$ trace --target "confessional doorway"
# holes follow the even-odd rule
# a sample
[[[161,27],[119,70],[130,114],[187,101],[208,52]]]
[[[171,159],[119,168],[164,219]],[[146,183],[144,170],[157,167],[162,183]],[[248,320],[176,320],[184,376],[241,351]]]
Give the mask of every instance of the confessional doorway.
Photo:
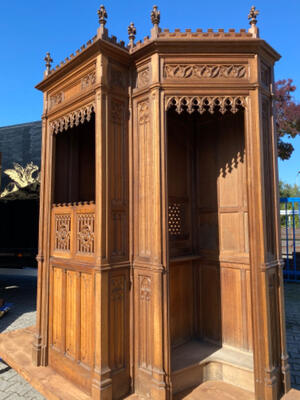
[[[240,109],[235,114],[227,110],[224,115],[217,111],[212,114],[207,111],[201,115],[197,110],[191,113],[184,110],[179,114],[176,110],[171,108],[167,113],[167,156],[169,280],[171,360],[172,380],[174,393],[208,379],[223,379],[221,369],[217,374],[207,367],[212,360],[234,357],[238,366],[243,358],[246,369],[253,372],[251,310],[250,277],[245,147],[244,134],[244,111]]]
[[[94,281],[93,266],[95,262],[95,242],[94,238],[95,226],[95,116],[93,112],[90,120],[75,124],[56,134],[54,138],[54,158],[53,187],[51,217],[51,254],[49,270],[50,285],[49,330],[49,365],[61,374],[69,379],[86,391],[90,391],[94,361],[93,346],[93,295]]]

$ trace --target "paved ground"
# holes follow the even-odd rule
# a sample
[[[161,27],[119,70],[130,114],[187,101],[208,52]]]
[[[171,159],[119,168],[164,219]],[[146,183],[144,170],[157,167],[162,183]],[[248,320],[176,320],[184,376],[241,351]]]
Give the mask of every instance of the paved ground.
[[[10,302],[14,303],[12,309],[4,316],[0,320],[0,332],[18,329],[25,327],[35,325],[36,295],[36,270],[31,269],[15,270],[7,270],[0,268],[0,298],[4,298],[6,302]],[[0,400],[43,400],[44,398],[35,390],[20,376],[12,369],[2,362],[0,362]]]
[[[18,329],[25,327],[34,325],[35,321],[36,277],[36,271],[31,269],[15,270],[7,270],[0,268],[0,298],[4,297],[6,301],[14,303],[12,310],[0,320],[0,332]],[[292,387],[300,390],[300,284],[287,283],[285,289],[286,313],[287,343],[292,375]],[[0,400],[42,400],[45,398],[36,391],[12,369],[0,361]]]
[[[291,382],[293,387],[300,390],[300,283],[289,283],[285,285],[286,325],[287,343],[287,347],[290,359],[291,373]]]

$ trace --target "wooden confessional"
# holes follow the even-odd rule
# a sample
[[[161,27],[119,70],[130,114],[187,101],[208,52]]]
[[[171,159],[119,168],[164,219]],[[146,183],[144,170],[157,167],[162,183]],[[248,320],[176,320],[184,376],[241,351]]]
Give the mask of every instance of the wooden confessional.
[[[200,387],[209,381],[226,383],[237,387],[252,398],[274,400],[289,390],[289,369],[285,344],[282,268],[278,223],[277,160],[272,102],[273,66],[279,55],[264,41],[259,38],[254,8],[250,14],[250,29],[237,32],[191,30],[170,32],[159,28],[159,12],[155,6],[151,15],[153,24],[151,37],[134,44],[135,28],[132,23],[128,29],[130,42],[128,47],[107,34],[105,8],[99,9],[100,27],[95,37],[59,66],[51,71],[49,54],[44,80],[36,87],[44,93],[41,195],[40,210],[38,313],[32,357],[36,366],[46,366],[82,391],[81,399],[122,399],[130,394],[153,399],[179,399],[193,387]]]

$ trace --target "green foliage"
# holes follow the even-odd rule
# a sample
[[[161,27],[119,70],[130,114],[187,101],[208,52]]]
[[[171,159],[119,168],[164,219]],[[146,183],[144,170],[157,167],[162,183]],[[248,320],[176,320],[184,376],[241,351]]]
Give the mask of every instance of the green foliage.
[[[289,184],[280,180],[279,181],[279,187],[280,197],[300,197],[300,186],[296,185],[297,184],[291,185]],[[281,226],[285,228],[286,222],[286,217],[283,215],[280,216]],[[295,227],[298,228],[300,227],[299,215],[295,215]],[[293,217],[289,216],[287,222],[288,222],[288,226],[291,227],[292,222],[292,218]],[[285,210],[285,203],[281,203],[280,208],[281,210]],[[287,209],[292,211],[292,204],[288,203]],[[297,204],[294,209],[298,210],[300,206],[299,202],[297,207]]]
[[[279,187],[280,197],[300,197],[300,186],[296,185],[297,184],[292,185],[282,181],[283,180],[279,180]]]

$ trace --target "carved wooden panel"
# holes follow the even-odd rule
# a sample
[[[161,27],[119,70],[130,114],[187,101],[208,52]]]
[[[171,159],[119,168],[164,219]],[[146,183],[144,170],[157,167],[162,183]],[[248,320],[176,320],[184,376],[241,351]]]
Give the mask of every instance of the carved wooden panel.
[[[127,302],[126,295],[126,279],[124,275],[115,275],[111,277],[110,286],[110,330],[111,334],[110,361],[110,366],[112,370],[117,370],[125,367],[125,361],[127,349],[127,344],[126,340],[128,337],[126,330],[127,325],[126,320],[128,317],[126,303]]]
[[[55,250],[66,252],[70,252],[71,238],[71,215],[60,214],[62,215],[57,214],[55,217]]]
[[[262,105],[262,122],[263,128],[262,132],[263,138],[263,150],[264,178],[264,182],[265,220],[265,224],[266,246],[267,256],[269,260],[273,260],[276,255],[276,244],[275,229],[268,229],[268,227],[273,227],[275,215],[274,190],[273,173],[273,161],[272,138],[273,133],[271,129],[271,125],[270,102],[267,98],[263,98]]]
[[[77,224],[77,252],[85,254],[93,254],[95,251],[95,214],[87,214],[82,213],[76,214]]]
[[[152,291],[152,277],[144,275],[139,275],[138,279],[139,291],[139,312],[138,316],[139,326],[139,330],[138,334],[139,338],[139,342],[138,346],[139,352],[138,363],[140,367],[146,369],[151,368],[152,362],[152,333],[153,329],[151,325],[152,321],[151,313],[152,311],[151,303]]]
[[[152,244],[152,236],[151,236],[154,212],[153,211],[153,185],[154,139],[150,127],[150,104],[148,100],[144,100],[137,104],[137,125],[135,131],[135,139],[136,143],[135,150],[136,152],[134,170],[135,177],[134,178],[136,183],[135,188],[135,205],[136,209],[135,218],[135,225],[137,228],[135,232],[136,238],[135,244],[136,248],[135,253],[139,256],[145,258],[150,258],[153,251]],[[146,225],[148,229],[144,229]]]
[[[91,368],[93,364],[93,333],[92,329],[93,323],[93,287],[94,287],[92,274],[88,267],[85,267],[86,272],[82,269],[77,270],[73,267],[69,268],[61,264],[56,264],[51,266],[50,273],[51,288],[50,289],[50,335],[49,339],[50,345],[50,362],[51,367],[68,378],[78,383],[78,379],[81,386],[89,389],[91,375]]]
[[[109,151],[109,172],[111,187],[110,193],[111,203],[110,223],[111,241],[111,247],[110,254],[112,258],[117,260],[128,259],[128,250],[129,246],[128,241],[128,184],[127,186],[129,172],[128,153],[128,138],[127,125],[125,120],[127,113],[125,109],[125,102],[115,99],[111,99],[110,120]]]
[[[237,79],[242,80],[248,78],[248,65],[242,64],[165,64],[164,69],[164,78],[167,79],[182,80],[180,79],[189,80],[196,80],[219,79]]]
[[[86,89],[90,87],[96,83],[96,72],[94,71],[84,76],[81,80],[81,89]]]
[[[74,271],[66,271],[66,337],[66,353],[71,359],[75,360],[79,360],[78,347],[78,328],[80,313],[79,303],[78,298],[78,288],[80,291],[80,274]]]
[[[173,347],[182,344],[191,339],[194,333],[194,315],[195,311],[194,306],[194,295],[193,291],[194,285],[193,264],[191,260],[186,262],[171,262],[170,265],[169,279],[170,285],[170,324],[171,344]]]
[[[271,83],[271,68],[263,62],[261,62],[260,67],[261,82],[267,87],[269,87]]]
[[[65,92],[61,91],[57,93],[51,96],[50,95],[49,104],[49,109],[51,109],[55,106],[61,104],[64,100],[64,93]]]
[[[148,66],[144,67],[139,70],[138,69],[137,78],[137,86],[138,88],[142,88],[147,86],[150,84],[151,80],[151,73],[150,68],[151,67]]]
[[[95,255],[95,205],[92,201],[92,204],[74,203],[58,205],[53,206],[52,211],[52,244],[51,248],[53,256],[60,258],[61,257],[68,258],[72,260],[83,258],[87,261],[92,262]]]
[[[271,354],[271,365],[274,367],[280,367],[280,329],[279,314],[278,291],[278,273],[275,268],[272,270],[268,271],[268,293],[269,307],[270,325],[270,329],[272,333]]]
[[[94,356],[92,339],[93,337],[92,329],[93,323],[93,304],[92,300],[94,291],[93,288],[93,283],[92,274],[82,273],[81,276],[80,305],[81,303],[80,314],[80,359],[82,363],[86,365],[91,367],[93,364],[93,354]]]

